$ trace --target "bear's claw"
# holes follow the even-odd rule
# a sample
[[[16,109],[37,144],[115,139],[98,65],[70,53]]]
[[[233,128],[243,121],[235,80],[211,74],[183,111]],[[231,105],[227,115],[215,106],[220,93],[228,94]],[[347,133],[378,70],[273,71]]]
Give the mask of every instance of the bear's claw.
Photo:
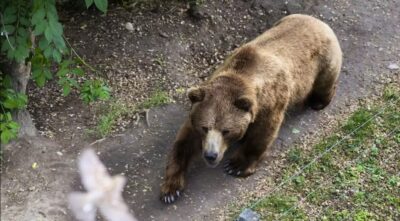
[[[243,172],[240,168],[234,166],[231,162],[232,161],[227,161],[224,166],[224,171],[229,175],[235,176],[237,177],[241,177],[239,176],[244,173]]]
[[[181,196],[181,192],[178,190],[174,193],[170,193],[164,194],[161,198],[161,199],[165,204],[169,204],[173,203]]]

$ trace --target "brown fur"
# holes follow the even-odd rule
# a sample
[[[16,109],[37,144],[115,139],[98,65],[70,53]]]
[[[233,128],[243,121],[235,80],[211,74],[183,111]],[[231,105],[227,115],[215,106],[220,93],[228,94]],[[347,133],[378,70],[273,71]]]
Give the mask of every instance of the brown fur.
[[[276,25],[252,41],[235,50],[222,66],[216,70],[211,79],[204,83],[198,88],[189,91],[189,97],[193,103],[189,118],[179,132],[168,162],[165,180],[161,190],[163,199],[167,202],[168,196],[176,196],[175,191],[184,189],[184,174],[192,156],[202,150],[202,141],[209,129],[224,132],[224,142],[229,145],[239,140],[240,147],[236,149],[226,168],[229,174],[243,177],[253,174],[260,161],[277,136],[287,108],[295,103],[306,102],[314,109],[321,109],[328,105],[334,95],[342,61],[342,53],[337,38],[333,32],[326,24],[315,18],[304,15],[290,15],[280,20]],[[220,149],[221,155],[226,150]]]

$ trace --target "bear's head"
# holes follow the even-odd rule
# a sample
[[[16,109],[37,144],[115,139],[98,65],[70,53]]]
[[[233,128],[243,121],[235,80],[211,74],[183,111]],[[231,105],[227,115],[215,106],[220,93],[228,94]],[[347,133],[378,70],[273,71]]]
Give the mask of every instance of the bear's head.
[[[202,155],[205,161],[209,166],[214,167],[218,165],[229,145],[243,138],[250,123],[254,122],[256,105],[255,93],[249,88],[245,86],[242,80],[226,76],[221,76],[214,79],[202,86],[195,88],[191,88],[188,92],[188,97],[192,103],[192,107],[190,113],[190,119],[194,130],[201,136],[202,142]]]

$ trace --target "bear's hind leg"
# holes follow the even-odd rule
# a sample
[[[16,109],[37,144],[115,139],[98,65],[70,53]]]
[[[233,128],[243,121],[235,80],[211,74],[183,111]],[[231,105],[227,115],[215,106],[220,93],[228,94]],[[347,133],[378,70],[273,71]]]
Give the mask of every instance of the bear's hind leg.
[[[326,107],[331,101],[336,92],[337,81],[340,71],[340,61],[334,63],[333,62],[322,70],[319,74],[313,85],[313,89],[307,99],[307,102],[310,107],[315,110],[320,110]]]
[[[313,91],[309,96],[307,101],[309,106],[313,109],[316,110],[321,110],[325,108],[325,107],[329,105],[335,93],[336,88],[336,84],[334,84],[333,88],[329,90],[326,92],[317,91]]]
[[[246,177],[253,174],[256,170],[258,164],[263,158],[263,157],[276,138],[282,122],[284,117],[284,110],[280,111],[276,111],[271,113],[265,113],[255,121],[255,123],[249,127],[247,132],[244,138],[243,142],[233,155],[231,159],[228,160],[224,166],[224,169],[227,174],[238,177]]]

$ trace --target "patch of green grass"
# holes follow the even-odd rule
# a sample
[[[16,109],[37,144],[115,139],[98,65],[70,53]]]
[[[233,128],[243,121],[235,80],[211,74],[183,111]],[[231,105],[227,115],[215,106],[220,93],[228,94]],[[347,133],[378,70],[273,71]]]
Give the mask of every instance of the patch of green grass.
[[[318,154],[324,151],[328,148],[336,144],[336,143],[342,138],[338,135],[335,134],[328,137],[327,137],[314,146],[314,154]]]
[[[326,213],[326,214],[321,217],[323,221],[342,221],[346,220],[350,213],[350,211],[346,209],[338,211],[333,209],[329,208]]]
[[[303,151],[302,153],[301,149],[297,148],[293,148],[289,150],[288,155],[288,162],[291,163],[300,163],[302,161],[302,157]]]
[[[347,134],[351,133],[355,131],[353,136],[352,137],[353,139],[360,140],[364,138],[372,132],[372,126],[371,126],[373,121],[369,120],[375,115],[376,110],[369,110],[365,108],[360,108],[350,117],[342,128],[343,132]],[[363,127],[361,130],[357,130],[357,129],[362,126]]]
[[[382,97],[369,107],[361,107],[352,114],[333,135],[323,138],[310,150],[302,150],[297,147],[290,149],[286,155],[287,165],[279,171],[279,175],[272,184],[276,186],[289,179],[281,188],[260,199],[253,199],[253,204],[248,204],[263,216],[263,220],[303,220],[307,219],[328,220],[400,220],[400,214],[400,156],[400,100],[395,98],[400,98],[400,91],[398,87],[386,88]],[[298,175],[298,171],[308,165],[314,159],[334,145],[334,148]]]
[[[186,90],[186,88],[180,87],[176,89],[176,93],[180,94],[182,94],[180,95],[185,94]]]
[[[110,134],[113,130],[119,118],[133,113],[137,110],[135,109],[129,108],[122,103],[117,101],[113,101],[109,103],[104,107],[104,111],[99,118],[99,119],[96,125],[93,129],[89,130],[88,133],[97,136],[104,137]]]
[[[366,221],[371,220],[376,217],[367,210],[362,209],[358,211],[354,214],[353,219],[353,220],[358,221]]]
[[[398,92],[398,89],[399,85],[394,84],[390,84],[386,87],[385,87],[383,95],[384,99],[388,101],[389,100],[395,100],[399,98],[400,96]]]
[[[125,114],[126,114],[130,112],[134,110],[130,110],[121,104],[116,103],[112,105],[110,105],[110,107],[107,113],[101,116],[99,120],[99,122],[96,128],[96,129],[101,136],[101,137],[105,137],[107,135],[111,132],[118,118]]]
[[[158,90],[152,94],[149,98],[137,106],[140,108],[147,109],[158,106],[166,104],[171,102],[171,98],[169,96],[167,92]]]
[[[156,58],[152,60],[154,61],[153,62],[162,68],[164,68],[166,66],[166,62],[164,56],[162,54],[158,54]]]
[[[104,137],[110,134],[114,129],[119,119],[123,117],[128,115],[132,115],[135,113],[144,109],[148,109],[172,102],[170,97],[169,97],[168,93],[160,90],[158,90],[151,94],[149,98],[133,107],[129,108],[125,105],[119,102],[115,102],[109,103],[105,109],[105,112],[100,116],[97,124],[94,129],[92,129],[89,133],[97,135],[101,137]]]
[[[264,220],[268,220],[278,218],[277,214],[278,215],[287,211],[293,207],[298,201],[295,197],[291,197],[280,195],[273,195],[264,199],[259,203],[255,209],[257,209],[263,212],[263,216],[262,219]],[[290,215],[292,219],[290,220],[304,220],[306,217],[304,213],[301,209],[294,209],[288,212]],[[264,208],[268,208],[268,210],[263,210]]]

